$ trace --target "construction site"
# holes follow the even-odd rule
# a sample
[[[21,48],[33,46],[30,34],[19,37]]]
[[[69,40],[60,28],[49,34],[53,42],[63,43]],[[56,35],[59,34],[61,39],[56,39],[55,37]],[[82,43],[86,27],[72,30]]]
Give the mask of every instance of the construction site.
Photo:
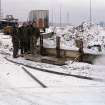
[[[34,10],[29,13],[29,21],[36,21],[37,25],[37,29],[38,28],[40,29],[39,44],[35,45],[37,47],[33,49],[30,50],[32,50],[36,49],[36,51],[35,55],[31,54],[24,55],[25,58],[32,61],[39,61],[45,63],[49,63],[61,65],[64,65],[67,60],[73,60],[74,63],[75,61],[82,62],[86,62],[91,63],[95,60],[94,59],[101,55],[101,46],[99,45],[96,46],[99,53],[98,54],[94,54],[88,51],[87,52],[83,50],[86,49],[83,45],[84,45],[83,40],[85,39],[81,38],[84,36],[79,36],[84,33],[85,30],[83,25],[86,23],[80,24],[82,25],[75,27],[71,27],[71,25],[69,30],[68,28],[67,32],[68,31],[67,35],[69,32],[70,29],[72,31],[70,31],[72,34],[71,36],[69,35],[67,36],[66,33],[57,33],[55,32],[59,30],[61,31],[65,31],[64,28],[64,27],[57,29],[59,27],[50,27],[49,24],[49,11],[47,10]],[[11,15],[7,15],[6,18],[1,20],[1,29],[4,33],[5,34],[11,34],[11,27],[12,27],[18,24],[18,19],[16,19]],[[71,47],[71,45],[68,49],[62,48],[62,44],[64,44],[65,42],[67,43],[69,43],[70,39],[64,39],[66,36],[69,37],[73,37],[74,33],[75,35],[73,39],[74,41],[75,46],[74,44],[73,47]],[[50,47],[47,48],[44,44],[44,40],[48,40],[49,42],[47,46],[50,46]],[[53,47],[52,45],[51,47],[50,40],[51,41],[52,41],[54,45]],[[65,41],[62,43],[62,40]],[[49,29],[52,28],[52,30]],[[72,48],[74,47],[75,47],[74,49]],[[93,45],[94,46],[95,48],[95,45]],[[69,26],[67,27],[69,28]],[[43,30],[44,28],[44,32]],[[88,45],[87,47],[89,47]],[[46,32],[47,31],[49,32]]]
[[[104,17],[98,10],[102,10],[101,6],[105,3],[104,1],[96,1],[86,0],[72,1],[66,0],[56,1],[40,0],[32,1],[24,0],[12,1],[14,0],[6,1],[0,1],[0,105],[105,105],[105,99],[104,101],[105,93],[105,32],[105,27],[104,22],[100,22],[99,17]],[[84,6],[81,5],[84,4]],[[98,22],[95,21],[98,20]]]

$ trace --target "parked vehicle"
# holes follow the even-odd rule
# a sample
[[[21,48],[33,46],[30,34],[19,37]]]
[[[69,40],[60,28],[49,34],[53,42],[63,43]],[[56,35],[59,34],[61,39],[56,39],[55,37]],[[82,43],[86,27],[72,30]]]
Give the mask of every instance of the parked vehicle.
[[[11,30],[11,27],[15,27],[18,23],[18,19],[16,19],[11,15],[7,15],[5,19],[0,20],[0,30],[1,30],[6,34],[10,34]]]

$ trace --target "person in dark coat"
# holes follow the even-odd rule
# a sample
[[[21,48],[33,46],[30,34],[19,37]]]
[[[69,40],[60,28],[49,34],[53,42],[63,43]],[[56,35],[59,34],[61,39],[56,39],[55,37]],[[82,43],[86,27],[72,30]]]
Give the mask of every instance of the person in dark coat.
[[[19,45],[19,41],[18,30],[18,26],[16,26],[12,28],[12,35],[11,33],[12,37],[13,49],[13,58],[17,58],[18,56]]]
[[[30,37],[30,46],[31,52],[32,54],[36,54],[36,47],[37,41],[40,36],[40,32],[39,28],[36,27],[36,22],[33,22],[33,23],[30,28],[29,30],[31,31],[29,31]]]
[[[28,47],[27,45],[28,53],[31,53],[31,45],[30,47],[31,42],[32,32],[32,23],[30,21],[27,26],[27,34],[28,32],[27,39],[28,37],[27,43]]]
[[[28,34],[27,25],[28,24],[24,23],[22,29],[22,33],[24,40],[23,39],[24,43],[24,53],[27,53],[28,51]]]
[[[21,55],[25,54],[24,53],[24,41],[23,30],[23,26],[21,26],[20,28],[19,26],[19,31],[18,31],[20,43],[20,47],[19,45]]]
[[[28,52],[28,42],[29,38],[28,37],[28,32],[27,25],[28,24],[24,23],[23,24],[19,29],[19,34],[20,44],[21,54],[24,54]]]

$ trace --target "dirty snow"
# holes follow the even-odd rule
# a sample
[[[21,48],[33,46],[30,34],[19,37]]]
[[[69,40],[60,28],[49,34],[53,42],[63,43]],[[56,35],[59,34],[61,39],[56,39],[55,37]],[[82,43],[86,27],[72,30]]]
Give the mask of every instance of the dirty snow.
[[[25,60],[24,58],[20,58],[14,59],[12,57],[12,52],[11,48],[12,48],[11,38],[2,34],[0,34],[0,43],[1,41],[0,48],[0,105],[105,105],[105,99],[104,101],[105,95],[105,66],[103,65],[90,65],[92,64],[73,62],[75,63],[71,64],[72,60],[65,63],[67,64],[63,66],[58,66],[54,65],[35,62]],[[22,65],[12,63],[6,60],[5,57],[7,57],[12,60],[17,62],[25,64],[39,68],[47,69],[47,70],[60,72],[65,73],[72,74],[80,76],[84,76],[93,78],[93,80],[78,78],[74,76],[67,76],[57,75],[40,71],[33,69],[35,70],[25,67],[28,70],[37,78],[44,84],[49,88],[44,88],[42,87],[34,80],[22,69]]]

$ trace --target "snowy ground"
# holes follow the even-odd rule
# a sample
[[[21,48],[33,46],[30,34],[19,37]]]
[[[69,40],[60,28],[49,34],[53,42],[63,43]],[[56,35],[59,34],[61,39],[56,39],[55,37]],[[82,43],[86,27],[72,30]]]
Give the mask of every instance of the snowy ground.
[[[44,39],[44,47],[47,48],[56,48],[56,36],[58,36],[62,39],[60,39],[61,41],[60,45],[61,49],[63,49],[68,50],[66,49],[73,50],[78,50],[78,48],[77,48],[75,40],[82,39],[83,41],[84,51],[85,53],[98,54],[102,53],[105,54],[105,31],[104,27],[100,27],[99,25],[93,24],[92,25],[90,29],[90,23],[84,22],[78,26],[72,26],[74,25],[62,27],[50,27],[46,32],[50,31],[48,32],[54,31],[55,35],[54,33],[54,36],[48,39]],[[101,50],[101,53],[100,50],[99,52],[97,48],[93,48],[93,47],[89,49],[89,46],[93,46],[95,45],[100,45],[101,47],[102,52]],[[82,33],[81,31],[81,26],[83,31]]]
[[[71,62],[67,62],[67,65],[62,66],[58,66],[40,63],[30,62],[32,61],[27,61],[22,58],[14,59],[10,57],[13,61],[19,62],[40,68],[47,69],[47,70],[61,72],[80,76],[84,76],[93,78],[92,80],[80,78],[78,78],[74,76],[67,76],[57,75],[40,71],[33,69],[32,69],[25,67],[30,72],[44,84],[48,87],[44,88],[34,80],[22,69],[22,65],[15,64],[8,61],[3,57],[10,56],[11,54],[11,47],[12,45],[10,41],[12,39],[8,36],[2,36],[2,33],[0,36],[0,41],[2,42],[0,50],[0,105],[105,105],[105,66],[96,65],[92,65],[84,63],[78,63],[74,62],[72,65]],[[7,40],[8,37],[9,41],[9,42],[2,40]],[[4,45],[5,46],[7,47],[5,49]]]

